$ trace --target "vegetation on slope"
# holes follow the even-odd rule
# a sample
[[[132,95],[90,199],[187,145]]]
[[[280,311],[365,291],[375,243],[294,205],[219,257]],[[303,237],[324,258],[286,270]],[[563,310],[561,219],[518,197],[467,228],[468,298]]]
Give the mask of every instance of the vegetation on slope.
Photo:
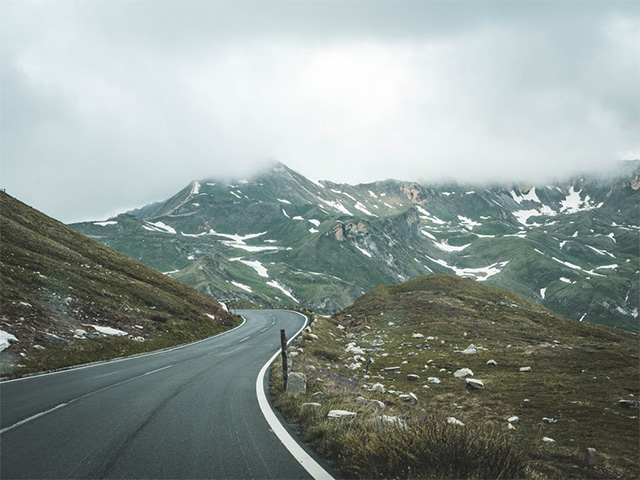
[[[151,350],[203,338],[220,332],[238,323],[215,300],[92,240],[1,192],[0,197],[0,301],[2,305],[0,329],[15,336],[19,340],[2,353],[2,373],[16,375],[45,370]],[[117,336],[101,334],[94,326],[114,328],[129,335]]]
[[[379,286],[330,319],[318,317],[311,327],[316,338],[308,334],[294,345],[291,370],[305,373],[309,379],[306,393],[283,393],[277,366],[272,372],[271,389],[275,404],[300,428],[304,439],[311,442],[346,476],[362,478],[565,478],[635,478],[640,465],[637,446],[639,429],[638,410],[622,408],[618,400],[637,400],[640,393],[637,335],[615,329],[568,320],[514,294],[458,277],[431,275],[394,286]],[[466,379],[454,377],[455,372],[467,367],[485,386],[481,389],[466,388]],[[349,418],[328,419],[326,414],[336,408],[358,414]],[[587,447],[598,450],[596,464],[587,466],[582,458]],[[451,416],[466,426],[446,423]],[[471,345],[475,345],[475,353],[463,353]],[[400,396],[413,393],[416,399]],[[321,406],[301,405],[314,402]]]

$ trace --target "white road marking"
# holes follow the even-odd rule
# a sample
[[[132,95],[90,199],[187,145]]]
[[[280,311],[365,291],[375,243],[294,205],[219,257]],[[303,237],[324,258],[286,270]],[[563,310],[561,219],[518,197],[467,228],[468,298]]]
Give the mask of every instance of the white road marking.
[[[0,435],[8,431],[18,427],[34,420],[66,406],[74,402],[88,397],[101,392],[118,386],[131,381],[172,367],[174,365],[169,365],[164,367],[133,377],[88,393],[70,400],[45,411],[41,412],[20,421],[12,425],[0,430]]]
[[[238,343],[241,343],[251,338],[252,337],[248,336],[238,341]]]
[[[267,369],[280,353],[279,349],[265,364],[260,371],[256,380],[256,392],[259,405],[264,416],[272,430],[297,461],[301,464],[314,479],[319,480],[333,480],[332,476],[305,451],[293,437],[289,434],[285,428],[279,421],[268,402],[264,388],[264,379]],[[306,327],[306,323],[289,339],[288,344]],[[291,312],[302,316],[308,321],[307,317],[297,312]]]

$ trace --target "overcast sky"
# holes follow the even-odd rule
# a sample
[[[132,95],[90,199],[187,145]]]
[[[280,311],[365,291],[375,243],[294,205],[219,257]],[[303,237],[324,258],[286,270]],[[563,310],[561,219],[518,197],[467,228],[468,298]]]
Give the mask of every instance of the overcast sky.
[[[17,198],[65,222],[101,218],[171,196],[192,180],[225,175],[244,176],[268,160],[279,160],[311,178],[356,183],[392,178],[430,182],[444,179],[536,181],[615,166],[622,159],[640,158],[640,3],[636,1],[381,1],[233,1],[1,0],[1,186]]]

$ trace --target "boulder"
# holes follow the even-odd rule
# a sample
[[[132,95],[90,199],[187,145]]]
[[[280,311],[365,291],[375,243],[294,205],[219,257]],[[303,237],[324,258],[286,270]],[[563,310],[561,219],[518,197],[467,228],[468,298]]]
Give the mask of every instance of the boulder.
[[[327,415],[328,418],[335,418],[352,417],[357,415],[357,413],[344,410],[331,410]]]
[[[497,366],[497,362],[495,360],[491,359],[492,360],[488,360],[486,364],[490,366]]]
[[[428,377],[428,382],[431,383],[437,384],[441,383],[440,379],[436,377]]]
[[[414,333],[412,336],[412,338],[424,338],[424,335],[420,333]]]
[[[476,354],[477,352],[477,348],[474,344],[470,344],[465,350],[460,351],[460,353],[467,355],[472,354]]]
[[[513,416],[511,417],[510,417],[506,420],[510,423],[517,423],[519,421],[519,417],[517,416]]]
[[[42,332],[35,335],[35,340],[38,341],[50,343],[55,344],[62,344],[70,346],[74,344],[74,342],[51,333],[47,332]]]
[[[467,368],[463,368],[454,372],[454,377],[461,378],[463,378],[467,376],[474,376],[473,372],[469,369]]]
[[[484,386],[483,381],[477,379],[467,378],[466,381],[466,387],[470,389],[484,389]]]
[[[373,392],[385,393],[385,386],[380,383],[375,383],[369,390]]]
[[[447,419],[446,420],[449,425],[464,426],[465,426],[465,424],[454,417],[447,417]]]
[[[408,374],[407,377],[408,380],[411,381],[416,381],[420,380],[420,376],[415,374]]]
[[[585,449],[584,456],[584,464],[587,466],[593,466],[596,464],[597,450],[594,448],[589,448],[589,447]]]
[[[293,392],[306,393],[307,378],[305,374],[300,372],[290,372],[288,375],[286,392]]]
[[[519,370],[521,372],[529,372],[533,369],[529,366],[525,366],[527,367],[520,367]]]

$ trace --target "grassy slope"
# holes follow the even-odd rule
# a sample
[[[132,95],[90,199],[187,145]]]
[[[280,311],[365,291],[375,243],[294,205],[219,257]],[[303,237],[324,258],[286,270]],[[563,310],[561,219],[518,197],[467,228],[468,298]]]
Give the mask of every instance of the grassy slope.
[[[1,262],[0,266],[2,314],[0,320],[0,328],[15,335],[20,341],[3,353],[2,366],[6,374],[17,358],[23,366],[13,370],[12,374],[22,374],[160,348],[201,338],[220,332],[236,323],[213,299],[80,234],[60,223],[27,206],[5,193],[0,193]],[[98,339],[72,339],[73,331],[79,328],[93,333],[92,324],[112,327],[128,332],[130,337],[138,337],[137,341],[122,337],[105,337]],[[61,346],[42,342],[35,339],[41,332],[49,332],[74,342],[73,346]],[[33,344],[42,344],[46,350],[36,350]],[[212,321],[205,313],[214,315],[216,319]],[[24,354],[24,358],[17,357],[18,353]]]
[[[320,339],[305,341],[300,353],[293,358],[293,370],[306,372],[310,380],[307,395],[277,393],[279,378],[274,374],[275,401],[292,420],[301,424],[307,437],[347,475],[364,477],[423,476],[429,477],[476,476],[498,476],[501,470],[467,470],[454,472],[437,465],[431,467],[416,457],[415,447],[396,433],[393,448],[378,445],[380,455],[388,455],[384,469],[370,458],[370,451],[378,442],[373,421],[380,413],[403,417],[411,431],[426,418],[442,426],[447,415],[466,423],[470,438],[483,438],[486,444],[474,447],[480,455],[462,462],[479,462],[478,458],[507,452],[523,465],[521,470],[506,469],[506,476],[612,478],[638,475],[638,411],[619,408],[618,400],[639,398],[638,335],[610,328],[570,321],[518,296],[458,277],[436,275],[419,278],[396,286],[376,288],[330,320],[320,318],[312,328]],[[367,350],[374,361],[366,375],[363,368],[349,370],[354,354],[344,350],[350,341]],[[453,377],[453,371],[467,367],[485,384],[485,390],[468,390],[463,379]],[[359,412],[355,420],[327,421],[326,414],[332,407]],[[597,467],[583,467],[582,454],[585,447],[595,447],[599,452]],[[387,407],[379,413],[369,405],[356,403],[356,396],[381,400]],[[418,401],[415,405],[406,403],[387,390],[416,393]],[[472,343],[487,349],[470,356],[458,353]],[[376,382],[384,384],[388,393],[372,393],[365,388]],[[507,417],[519,416],[515,430],[507,430]],[[498,432],[511,438],[516,453],[506,447]],[[302,402],[321,402],[319,409],[301,409]],[[446,437],[453,430],[444,428],[424,440],[439,435]],[[420,375],[420,380],[412,383],[406,378],[409,373]],[[558,419],[554,425],[543,422],[543,416]],[[428,383],[427,377],[439,377],[441,384]],[[555,444],[542,443],[543,436],[554,438]],[[401,367],[397,372],[384,372],[383,367]],[[361,462],[362,455],[370,459],[371,468]],[[498,361],[495,367],[485,364],[490,358]],[[532,366],[532,372],[519,372],[523,366]],[[323,391],[323,397],[311,397],[315,391]],[[425,338],[412,338],[412,333],[422,333]],[[438,340],[426,340],[431,335]]]

